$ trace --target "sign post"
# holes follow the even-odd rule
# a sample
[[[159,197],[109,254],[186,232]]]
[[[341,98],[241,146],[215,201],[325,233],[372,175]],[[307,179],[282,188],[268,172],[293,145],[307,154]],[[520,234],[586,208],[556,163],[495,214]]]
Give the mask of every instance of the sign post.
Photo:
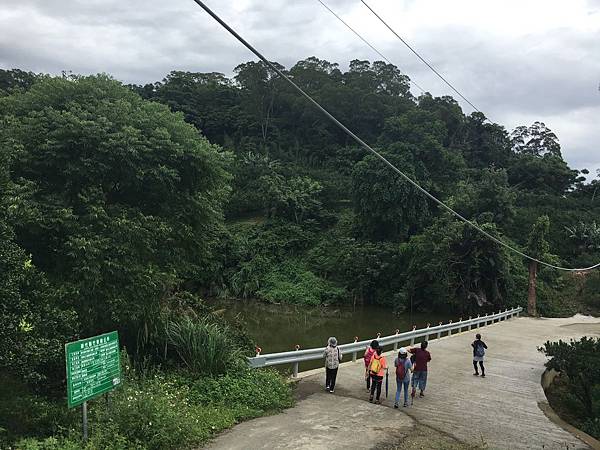
[[[84,442],[87,442],[88,436],[88,430],[87,409],[87,401],[84,401],[82,405],[83,419],[83,438]]]
[[[118,333],[116,331],[66,344],[65,348],[67,383],[67,401],[70,408],[82,405],[83,413],[83,437],[86,441],[88,436],[87,411],[87,401],[111,390],[121,384],[121,371]]]

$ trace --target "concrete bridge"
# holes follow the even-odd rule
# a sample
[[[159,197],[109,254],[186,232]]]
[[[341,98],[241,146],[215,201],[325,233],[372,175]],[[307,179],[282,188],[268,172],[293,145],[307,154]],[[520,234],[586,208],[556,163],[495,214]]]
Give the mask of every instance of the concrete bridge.
[[[577,315],[571,318],[553,319],[515,318],[484,327],[480,331],[489,347],[486,357],[486,378],[473,377],[471,345],[476,330],[463,332],[431,341],[429,348],[432,354],[426,398],[416,398],[413,407],[392,409],[396,389],[394,377],[390,375],[389,397],[379,405],[369,403],[364,381],[364,368],[362,360],[341,364],[335,394],[324,392],[324,369],[300,373],[297,391],[299,399],[296,406],[280,414],[243,423],[222,435],[209,445],[210,449],[475,449],[576,449],[599,448],[596,443],[560,421],[549,408],[540,382],[546,358],[536,349],[548,340],[578,338],[584,335],[600,335],[600,319]],[[386,353],[389,362],[393,362],[395,351]]]

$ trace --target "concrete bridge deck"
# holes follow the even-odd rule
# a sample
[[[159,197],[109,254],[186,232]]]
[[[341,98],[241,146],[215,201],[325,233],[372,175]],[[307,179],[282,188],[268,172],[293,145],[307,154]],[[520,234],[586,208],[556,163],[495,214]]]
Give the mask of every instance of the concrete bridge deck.
[[[396,386],[391,374],[389,396],[380,406],[369,403],[363,377],[364,369],[361,360],[344,364],[340,367],[335,394],[324,392],[324,369],[302,373],[298,388],[300,397],[295,407],[280,414],[243,423],[222,435],[208,446],[212,449],[397,449],[461,449],[465,448],[508,449],[585,449],[591,447],[549,419],[541,409],[546,400],[540,381],[544,368],[545,356],[536,350],[547,340],[578,338],[584,335],[600,335],[600,320],[580,315],[564,319],[544,319],[518,318],[481,328],[482,337],[489,347],[486,358],[486,379],[473,376],[470,345],[476,331],[466,332],[446,338],[431,341],[429,349],[432,353],[426,398],[415,398],[414,407],[393,409]],[[389,363],[393,363],[394,353],[386,353]]]

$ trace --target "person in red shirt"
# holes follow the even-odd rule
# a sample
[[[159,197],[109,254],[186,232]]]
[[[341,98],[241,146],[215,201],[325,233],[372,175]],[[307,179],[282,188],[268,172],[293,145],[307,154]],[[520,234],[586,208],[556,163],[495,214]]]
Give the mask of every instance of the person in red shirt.
[[[424,398],[424,392],[426,387],[428,370],[427,367],[428,362],[431,361],[431,356],[430,352],[426,350],[428,345],[428,341],[423,341],[420,346],[420,348],[416,347],[409,349],[409,352],[414,355],[414,369],[412,379],[412,396],[414,397],[417,387],[419,388],[420,392],[419,396]]]

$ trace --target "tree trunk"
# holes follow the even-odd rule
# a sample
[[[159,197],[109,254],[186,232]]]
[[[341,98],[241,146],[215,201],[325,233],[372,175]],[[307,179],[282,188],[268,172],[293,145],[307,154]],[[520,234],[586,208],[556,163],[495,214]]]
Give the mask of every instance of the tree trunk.
[[[537,316],[536,297],[536,292],[537,270],[537,261],[530,261],[529,268],[529,278],[528,301],[528,314],[531,316]]]

